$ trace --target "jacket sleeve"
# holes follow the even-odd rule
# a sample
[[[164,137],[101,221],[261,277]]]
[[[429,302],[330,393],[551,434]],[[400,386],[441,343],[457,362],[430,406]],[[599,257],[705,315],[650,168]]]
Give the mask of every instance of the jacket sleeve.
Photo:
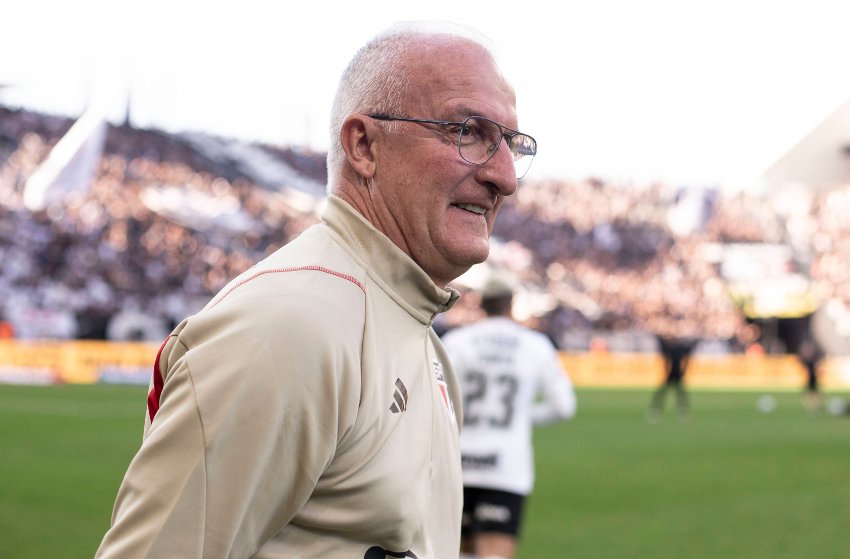
[[[191,319],[167,356],[160,405],[147,430],[141,448],[130,465],[119,490],[113,514],[113,523],[98,551],[98,558],[174,557],[187,558],[250,557],[297,515],[355,419],[359,394],[359,350],[362,338],[357,306],[318,310],[329,302],[302,295],[274,305],[264,298],[220,306]]]

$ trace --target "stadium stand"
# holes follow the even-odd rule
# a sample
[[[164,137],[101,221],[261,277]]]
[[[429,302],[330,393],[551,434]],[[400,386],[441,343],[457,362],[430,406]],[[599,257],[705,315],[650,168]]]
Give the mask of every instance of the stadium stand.
[[[285,189],[271,190],[268,175],[259,180],[245,171],[244,158],[214,158],[191,142],[175,135],[111,126],[96,178],[88,190],[71,192],[62,204],[52,204],[43,211],[31,212],[21,203],[25,183],[72,122],[66,119],[0,108],[0,255],[4,264],[0,273],[1,313],[13,326],[19,338],[105,338],[110,318],[133,311],[173,324],[195,310],[230,278],[285,242],[316,219],[314,207],[292,207]],[[322,184],[324,156],[277,150],[267,152],[300,179],[300,184]],[[242,229],[226,228],[228,223],[243,223]],[[141,332],[159,330],[146,325]]]
[[[843,218],[850,209],[850,187],[760,195],[680,188],[660,183],[647,185],[615,184],[592,178],[581,181],[530,180],[505,204],[496,226],[493,259],[521,276],[529,303],[528,320],[567,350],[655,351],[654,333],[676,330],[703,339],[698,352],[740,352],[753,342],[751,325],[757,325],[762,338],[777,331],[767,320],[813,315],[832,353],[850,353],[850,270],[840,262],[850,251],[850,227]],[[226,281],[315,221],[325,182],[324,154],[248,143],[197,134],[183,135],[111,125],[93,184],[38,212],[26,209],[22,201],[26,182],[73,122],[69,119],[0,107],[0,313],[19,338],[106,338],[109,331],[134,339],[160,333],[204,304]],[[752,284],[781,286],[772,291],[778,313],[758,314]],[[471,306],[460,305],[441,320],[445,330],[472,318]],[[766,349],[779,352],[790,349],[775,337]],[[132,316],[145,316],[136,327],[127,320]]]

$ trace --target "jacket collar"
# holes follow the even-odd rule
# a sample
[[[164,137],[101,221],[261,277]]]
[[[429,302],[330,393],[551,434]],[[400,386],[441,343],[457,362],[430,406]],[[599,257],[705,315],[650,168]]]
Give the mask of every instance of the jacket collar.
[[[371,279],[389,296],[420,322],[430,324],[436,315],[451,308],[459,297],[459,293],[453,288],[442,289],[435,284],[419,265],[369,222],[354,208],[337,196],[330,195],[321,216],[322,221],[337,235],[353,257],[360,262]]]

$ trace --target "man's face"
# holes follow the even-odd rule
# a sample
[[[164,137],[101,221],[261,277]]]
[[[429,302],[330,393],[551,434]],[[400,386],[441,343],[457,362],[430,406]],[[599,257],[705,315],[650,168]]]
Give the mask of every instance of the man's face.
[[[496,215],[504,197],[515,193],[517,182],[512,159],[506,141],[502,141],[497,153],[484,165],[472,165],[460,157],[457,145],[458,131],[444,127],[406,122],[395,122],[397,132],[386,134],[379,145],[377,166],[371,193],[375,207],[387,211],[380,218],[382,230],[415,260],[438,285],[444,286],[475,264],[486,260],[489,250],[489,239]],[[456,40],[452,42],[433,43],[415,51],[409,58],[416,96],[408,103],[407,117],[461,122],[471,115],[485,116],[509,128],[517,129],[514,92],[498,71],[488,53],[475,43]]]

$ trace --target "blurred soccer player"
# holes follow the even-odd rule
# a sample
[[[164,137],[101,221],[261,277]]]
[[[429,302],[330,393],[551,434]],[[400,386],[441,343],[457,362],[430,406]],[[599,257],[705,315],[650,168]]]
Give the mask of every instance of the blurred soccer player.
[[[516,132],[515,96],[483,44],[457,34],[455,29],[424,30],[406,25],[379,36],[360,50],[343,74],[333,106],[327,207],[320,223],[234,280],[198,314],[182,322],[165,342],[157,358],[143,443],[119,490],[111,524],[97,556],[123,559],[141,557],[382,559],[389,557],[449,559],[459,554],[462,490],[459,432],[460,393],[445,352],[431,325],[435,316],[453,305],[459,294],[446,285],[488,254],[490,233],[503,199],[513,193],[537,147],[532,137]]]
[[[796,353],[798,358],[806,371],[806,381],[803,398],[803,404],[806,410],[810,412],[817,412],[823,409],[824,405],[824,397],[820,385],[819,379],[821,372],[820,370],[823,358],[823,351],[814,339],[809,336],[800,343]]]
[[[576,397],[570,380],[561,365],[554,346],[546,336],[522,326],[512,319],[513,286],[510,279],[495,273],[481,289],[483,309],[488,317],[473,324],[449,331],[444,337],[444,344],[460,381],[464,402],[464,419],[461,441],[463,466],[464,498],[462,537],[462,556],[492,559],[512,559],[515,554],[525,500],[533,488],[534,472],[532,437],[532,425],[569,419],[576,413]]]
[[[647,418],[652,424],[660,421],[664,408],[665,401],[668,390],[673,390],[676,398],[676,411],[679,421],[686,421],[690,414],[690,399],[684,383],[684,378],[693,352],[698,342],[697,338],[670,336],[658,334],[657,338],[664,365],[664,380],[652,394],[650,404],[647,410]]]

